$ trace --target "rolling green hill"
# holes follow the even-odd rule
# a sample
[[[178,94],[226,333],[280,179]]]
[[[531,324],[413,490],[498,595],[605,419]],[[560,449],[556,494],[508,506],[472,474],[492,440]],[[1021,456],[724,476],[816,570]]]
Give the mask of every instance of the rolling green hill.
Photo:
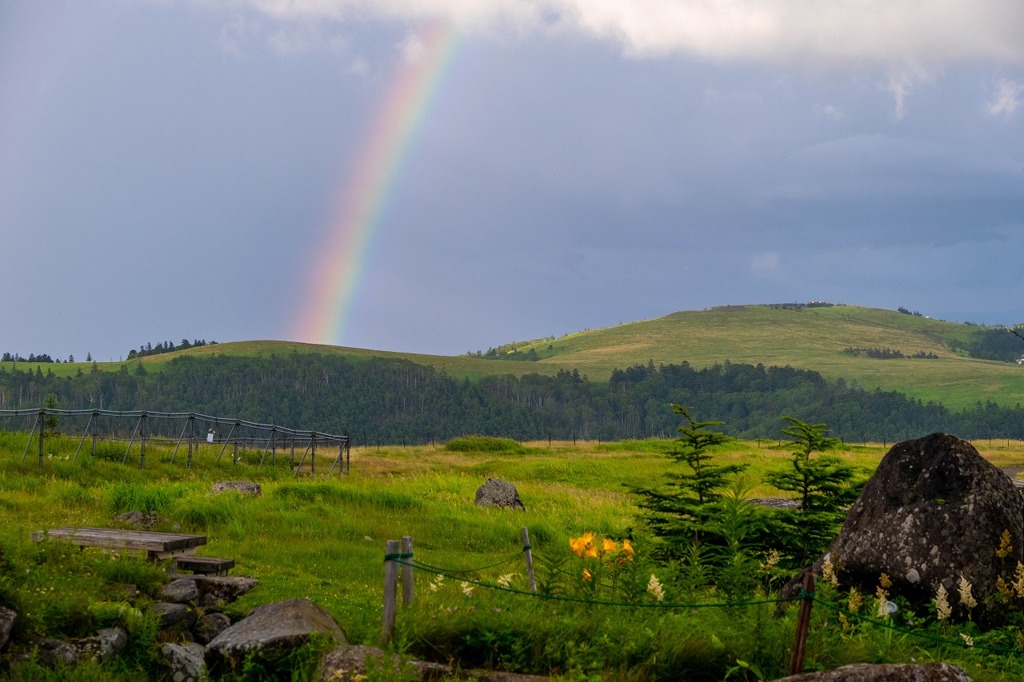
[[[606,381],[614,369],[652,362],[656,365],[687,362],[696,369],[724,362],[787,366],[818,371],[830,382],[841,378],[865,388],[898,391],[912,397],[944,404],[953,410],[989,401],[1011,407],[1024,401],[1024,367],[1010,363],[973,359],[951,349],[951,342],[967,343],[980,327],[949,322],[887,310],[851,306],[791,307],[748,305],[675,313],[659,318],[529,342],[499,346],[496,359],[466,355],[438,356],[275,341],[258,341],[223,343],[147,357],[127,363],[98,363],[97,369],[115,372],[124,364],[142,363],[152,371],[179,355],[206,357],[216,354],[266,357],[271,355],[317,353],[359,360],[374,357],[401,358],[437,368],[453,376],[473,379],[494,375],[555,374],[560,370],[576,370],[594,380]],[[851,348],[898,350],[905,358],[880,359],[844,352]],[[90,363],[59,363],[42,367],[59,375],[91,370]],[[527,356],[538,358],[531,361],[499,358]],[[915,353],[929,357],[912,358]]]

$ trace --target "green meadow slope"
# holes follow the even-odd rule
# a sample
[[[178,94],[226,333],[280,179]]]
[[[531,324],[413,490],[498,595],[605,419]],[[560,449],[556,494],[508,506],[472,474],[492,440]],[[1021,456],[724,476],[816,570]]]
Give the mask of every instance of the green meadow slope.
[[[979,327],[879,309],[850,306],[786,308],[763,305],[746,305],[674,313],[663,317],[546,339],[499,346],[498,358],[509,357],[513,346],[520,357],[532,352],[533,361],[468,356],[438,356],[275,341],[227,342],[125,362],[98,363],[98,370],[117,371],[124,364],[143,363],[151,372],[180,354],[199,358],[217,354],[252,356],[315,353],[344,356],[356,361],[376,356],[407,359],[470,380],[491,375],[555,374],[560,370],[576,370],[594,380],[606,381],[614,369],[652,362],[656,365],[687,362],[698,368],[725,362],[788,366],[818,371],[831,382],[841,378],[865,388],[898,391],[912,397],[958,409],[989,401],[1009,407],[1024,402],[1024,367],[1009,363],[973,359],[951,350],[950,341],[967,342]],[[908,357],[917,353],[937,356],[933,358],[878,359],[843,352],[848,348],[896,350]],[[58,375],[91,370],[87,363],[44,365]]]

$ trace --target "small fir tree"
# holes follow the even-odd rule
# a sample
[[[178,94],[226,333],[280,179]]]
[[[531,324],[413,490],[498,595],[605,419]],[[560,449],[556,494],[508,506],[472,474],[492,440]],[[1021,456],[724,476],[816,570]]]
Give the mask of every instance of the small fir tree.
[[[858,496],[863,485],[856,468],[846,463],[838,456],[825,453],[838,447],[842,443],[839,439],[827,436],[826,424],[810,424],[789,416],[782,418],[790,424],[782,432],[791,438],[793,449],[790,468],[770,474],[765,478],[769,484],[781,490],[797,494],[801,506],[795,510],[780,510],[777,517],[782,527],[776,533],[787,554],[799,565],[814,559],[824,551],[835,536],[845,517],[846,509]]]
[[[723,496],[735,477],[745,469],[745,465],[734,464],[722,465],[713,463],[711,453],[714,448],[732,442],[733,438],[713,429],[724,423],[716,421],[697,421],[692,415],[690,409],[679,405],[673,405],[674,410],[684,420],[677,430],[681,435],[676,439],[677,447],[670,455],[675,461],[686,466],[688,470],[670,474],[666,490],[642,489],[634,491],[641,496],[640,507],[646,511],[648,523],[655,535],[667,541],[666,553],[672,555],[682,553],[690,543],[702,543],[716,546],[724,544],[719,521]]]

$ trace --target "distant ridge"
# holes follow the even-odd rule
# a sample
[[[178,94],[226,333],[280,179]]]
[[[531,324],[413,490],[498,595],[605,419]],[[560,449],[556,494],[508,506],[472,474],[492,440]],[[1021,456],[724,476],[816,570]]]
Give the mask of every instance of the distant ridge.
[[[863,388],[900,392],[916,399],[941,403],[954,411],[988,401],[1010,407],[1024,402],[1024,368],[1011,363],[972,359],[952,349],[953,344],[967,344],[980,329],[978,325],[941,321],[912,313],[821,302],[721,306],[698,311],[680,311],[658,318],[502,346],[485,355],[440,356],[277,341],[228,342],[148,357],[130,362],[98,363],[100,370],[118,370],[122,364],[142,364],[153,370],[179,356],[202,357],[212,355],[265,356],[296,353],[342,356],[358,361],[376,357],[400,358],[469,379],[498,375],[555,374],[561,370],[576,371],[595,380],[606,380],[614,370],[651,362],[656,365],[688,363],[697,369],[727,362],[785,366],[818,371],[827,381],[855,382]],[[45,368],[59,374],[70,374],[92,363],[58,363]]]

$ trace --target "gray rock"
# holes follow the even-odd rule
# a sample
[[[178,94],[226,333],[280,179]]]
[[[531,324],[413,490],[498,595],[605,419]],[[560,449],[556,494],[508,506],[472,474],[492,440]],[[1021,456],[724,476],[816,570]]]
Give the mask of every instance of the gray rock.
[[[927,664],[854,664],[831,670],[788,676],[775,682],[972,682],[964,670],[954,665],[943,663],[929,663]]]
[[[222,604],[232,602],[241,596],[249,592],[259,584],[257,579],[244,576],[221,576],[197,574],[188,578],[195,582],[201,595],[200,604],[202,605],[208,595],[220,600]]]
[[[109,628],[100,629],[95,636],[84,638],[78,642],[78,648],[82,657],[87,657],[102,663],[113,659],[120,655],[126,647],[128,642],[128,635],[124,628],[118,626]]]
[[[12,630],[17,618],[17,612],[0,606],[0,652],[4,649],[9,641]]]
[[[222,481],[215,484],[212,490],[212,494],[219,494],[229,490],[237,491],[239,494],[257,497],[262,494],[262,490],[259,484],[254,482],[242,481]]]
[[[304,598],[297,598],[262,606],[251,612],[249,616],[223,631],[208,644],[206,650],[206,662],[210,672],[239,671],[246,658],[251,655],[270,661],[280,658],[292,649],[305,643],[315,634],[325,635],[339,644],[348,644],[345,633],[332,616],[319,606]]]
[[[159,625],[161,629],[166,629],[174,626],[186,620],[189,612],[188,608],[183,604],[163,602],[157,602],[150,606],[159,619]]]
[[[196,641],[206,645],[231,625],[230,619],[226,614],[213,612],[215,613],[207,613],[200,617],[193,630],[193,634]]]
[[[79,650],[72,644],[63,640],[49,639],[43,639],[38,642],[36,649],[36,656],[41,663],[50,667],[65,666],[72,666],[78,663],[80,658]]]
[[[486,482],[476,490],[475,504],[484,507],[495,507],[516,509],[525,511],[525,506],[520,498],[516,487],[511,483],[497,479],[488,478]]]
[[[179,644],[169,643],[161,646],[160,652],[170,672],[169,677],[175,682],[200,682],[205,676],[204,648],[201,644],[191,643]]]
[[[888,452],[850,510],[842,530],[825,555],[810,568],[819,574],[825,558],[830,558],[841,584],[873,593],[883,572],[893,581],[890,594],[903,596],[919,607],[933,599],[940,584],[946,589],[955,617],[994,622],[1009,610],[989,606],[997,592],[997,578],[1012,582],[1013,571],[1024,556],[1024,498],[1004,473],[984,459],[969,442],[938,432],[920,439],[898,443]],[[971,592],[978,605],[971,613],[960,603],[958,587],[961,576],[971,583]],[[1002,532],[1007,531],[1012,548],[1005,557],[997,557]]]
[[[404,660],[396,655],[386,656],[380,648],[366,646],[340,646],[327,653],[322,659],[317,678],[323,682],[357,682],[366,679],[371,672],[384,679],[409,679],[430,680],[451,679],[460,673],[459,678],[475,679],[481,682],[543,682],[546,677],[499,671],[471,670],[456,670],[451,665],[414,660]]]
[[[169,583],[161,588],[157,597],[165,602],[180,604],[195,604],[199,598],[200,594],[196,581],[190,578],[178,578]]]
[[[157,522],[158,518],[155,512],[146,513],[140,510],[133,510],[115,517],[115,521],[123,525],[139,529],[149,529]]]

